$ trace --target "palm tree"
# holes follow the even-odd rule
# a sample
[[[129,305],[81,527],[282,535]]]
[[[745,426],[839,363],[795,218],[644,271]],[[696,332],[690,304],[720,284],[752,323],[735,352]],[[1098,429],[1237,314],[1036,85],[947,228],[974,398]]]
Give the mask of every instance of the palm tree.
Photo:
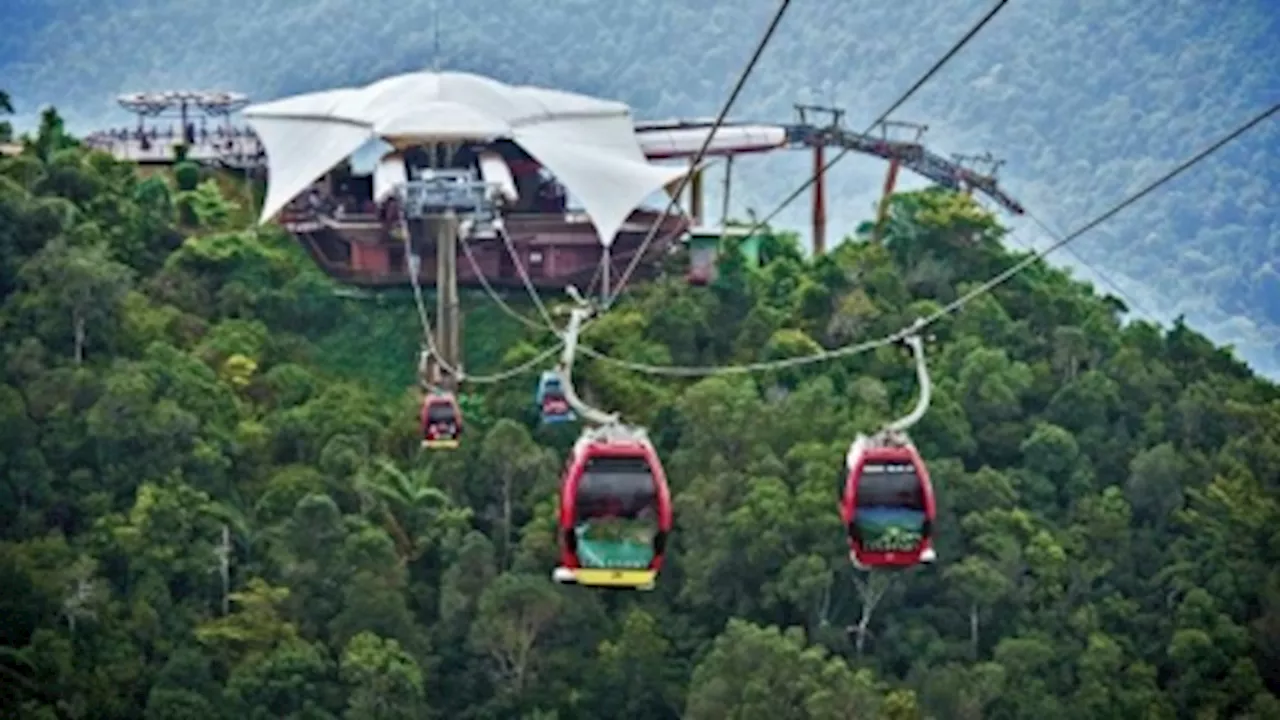
[[[426,548],[420,533],[412,535],[405,529],[407,524],[412,531],[416,519],[425,510],[434,516],[442,509],[452,506],[452,501],[444,492],[434,486],[429,468],[418,468],[405,472],[385,458],[376,458],[371,466],[361,470],[356,479],[356,487],[366,511],[375,511],[381,514],[384,523],[395,540],[402,564],[417,559]]]

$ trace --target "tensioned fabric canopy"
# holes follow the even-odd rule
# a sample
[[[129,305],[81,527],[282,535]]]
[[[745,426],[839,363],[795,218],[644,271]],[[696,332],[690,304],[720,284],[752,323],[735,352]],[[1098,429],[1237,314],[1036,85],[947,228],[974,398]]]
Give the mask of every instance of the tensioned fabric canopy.
[[[434,142],[512,140],[547,168],[584,206],[606,248],[631,212],[647,197],[690,171],[688,167],[651,165],[639,148],[629,107],[625,104],[567,92],[526,86],[512,86],[474,74],[451,72],[416,72],[387,78],[361,88],[344,88],[295,96],[247,107],[243,113],[266,149],[269,177],[268,190],[260,221],[265,223],[301,192],[371,139],[382,139],[398,149]]]

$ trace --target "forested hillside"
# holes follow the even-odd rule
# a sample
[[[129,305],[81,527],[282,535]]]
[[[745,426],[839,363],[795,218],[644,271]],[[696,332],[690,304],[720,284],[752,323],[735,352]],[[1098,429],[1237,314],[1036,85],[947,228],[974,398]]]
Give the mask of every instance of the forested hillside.
[[[887,720],[1280,718],[1280,391],[1189,328],[1118,323],[1118,303],[1039,263],[935,326],[927,349],[936,386],[931,411],[913,433],[933,473],[939,501],[936,566],[868,577],[851,569],[832,485],[849,441],[908,407],[917,391],[909,358],[894,348],[766,374],[681,380],[633,373],[603,361],[583,361],[579,375],[591,396],[652,429],[675,494],[676,528],[658,589],[646,594],[601,593],[553,584],[555,490],[574,427],[538,428],[531,377],[467,391],[468,431],[460,451],[420,453],[411,380],[414,324],[395,299],[351,306],[279,230],[238,228],[244,207],[207,178],[151,176],[79,148],[51,112],[20,157],[0,158],[0,611],[0,717],[35,718],[332,718],[622,718]],[[726,261],[714,287],[689,288],[678,275],[628,290],[624,302],[589,328],[585,341],[610,357],[657,364],[723,364],[798,355],[889,334],[1016,261],[994,220],[962,196],[927,191],[897,196],[884,246],[854,241],[813,262],[785,239],[767,245],[762,269]],[[553,339],[468,321],[473,372],[517,365]],[[358,322],[405,330],[366,332],[367,364],[352,350]],[[403,392],[395,391],[395,359],[406,353]]]
[[[476,72],[502,80],[583,92],[626,101],[643,118],[714,116],[778,4],[777,0],[548,0],[530,4],[501,0],[289,0],[174,3],[170,0],[115,0],[106,8],[96,0],[6,0],[0,9],[0,75],[22,103],[20,124],[33,123],[42,103],[57,104],[80,132],[132,123],[112,101],[118,93],[187,88],[239,90],[261,101],[313,90],[360,85],[396,73],[432,67]],[[1229,5],[1161,0],[1015,0],[893,118],[928,124],[927,144],[939,154],[991,152],[1009,162],[999,170],[1005,189],[1062,233],[1161,172],[1275,99],[1280,67],[1275,61],[1280,23],[1274,0],[1240,0]],[[1179,313],[1217,342],[1232,344],[1255,369],[1280,379],[1280,209],[1273,199],[1280,196],[1280,124],[1268,123],[1189,176],[1052,258],[1051,263],[1073,265],[1109,292],[1123,293],[1140,319],[1170,321]],[[995,1],[900,0],[886,3],[794,2],[733,110],[742,120],[784,122],[794,118],[793,102],[831,104],[846,108],[848,126],[860,131],[935,62]],[[735,163],[734,212],[767,214],[805,179],[811,164],[805,153],[776,153]],[[883,182],[884,163],[856,155],[845,158],[831,173],[829,244],[867,216]],[[779,220],[807,233],[807,204],[802,196]],[[718,208],[719,179],[707,183],[708,208]],[[1017,241],[1049,241],[1030,223]]]

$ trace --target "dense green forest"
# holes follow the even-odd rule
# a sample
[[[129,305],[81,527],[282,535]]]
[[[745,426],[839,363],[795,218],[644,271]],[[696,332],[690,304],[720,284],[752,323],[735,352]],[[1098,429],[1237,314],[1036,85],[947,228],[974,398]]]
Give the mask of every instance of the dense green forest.
[[[1040,262],[934,327],[928,350],[936,386],[931,412],[913,433],[933,472],[940,505],[937,566],[868,576],[850,568],[832,483],[850,439],[905,409],[917,391],[909,358],[894,348],[753,376],[668,380],[585,359],[578,374],[591,396],[649,427],[668,468],[678,523],[665,569],[654,593],[604,593],[553,584],[556,477],[576,430],[538,427],[531,376],[467,390],[468,434],[458,452],[419,452],[412,381],[417,326],[404,300],[346,301],[277,228],[245,229],[250,201],[193,166],[144,178],[131,166],[80,148],[51,110],[19,156],[0,159],[0,606],[0,716],[19,718],[485,718],[1142,719],[1280,718],[1280,390],[1185,326],[1121,325],[1122,305]],[[712,288],[689,288],[678,273],[628,291],[625,301],[589,328],[585,341],[608,356],[653,364],[721,364],[791,356],[889,334],[1016,261],[994,220],[965,197],[931,190],[897,196],[883,246],[854,240],[813,261],[784,235],[767,244],[760,269],[726,259]],[[469,365],[477,373],[516,365],[553,341],[524,331],[477,297],[467,321]]]

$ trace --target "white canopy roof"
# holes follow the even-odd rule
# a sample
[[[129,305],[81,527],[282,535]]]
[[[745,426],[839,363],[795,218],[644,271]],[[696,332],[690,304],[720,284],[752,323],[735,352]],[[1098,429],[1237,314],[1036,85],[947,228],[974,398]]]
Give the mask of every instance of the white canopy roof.
[[[566,92],[526,86],[511,86],[474,74],[449,72],[417,72],[387,78],[361,88],[348,88],[305,94],[250,106],[243,111],[267,152],[269,185],[260,221],[266,222],[315,181],[370,140],[380,138],[399,148],[442,141],[489,141],[511,139],[548,169],[583,205],[607,247],[628,216],[643,199],[691,170],[687,167],[650,165],[637,141],[629,108],[625,104]]]

